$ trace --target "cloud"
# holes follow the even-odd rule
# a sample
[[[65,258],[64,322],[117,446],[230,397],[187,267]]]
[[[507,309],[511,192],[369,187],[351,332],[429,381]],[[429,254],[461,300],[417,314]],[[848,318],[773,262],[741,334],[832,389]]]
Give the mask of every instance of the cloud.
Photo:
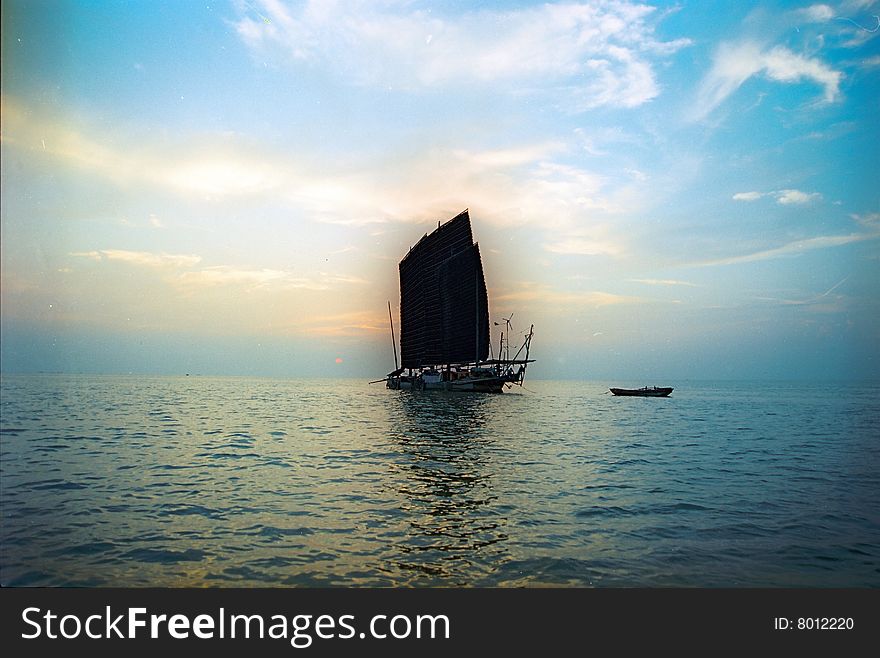
[[[806,22],[821,23],[831,20],[835,15],[834,10],[829,6],[825,4],[818,4],[797,10],[794,12],[797,18]]]
[[[822,195],[817,192],[805,192],[795,189],[786,189],[777,191],[763,192],[752,191],[737,193],[733,195],[732,199],[736,201],[751,202],[770,196],[775,197],[777,203],[783,205],[802,205],[821,199]]]
[[[870,12],[874,3],[873,0],[851,0],[840,8],[852,12],[851,16],[834,16],[835,20],[840,22],[841,34],[847,36],[848,40],[841,43],[844,48],[857,48],[876,37],[880,28],[880,16]]]
[[[825,291],[818,294],[804,295],[799,298],[756,297],[757,300],[764,302],[771,302],[783,306],[788,306],[811,307],[812,310],[822,313],[831,313],[843,311],[846,306],[847,298],[840,294],[830,295],[836,290],[846,283],[849,277],[845,277]]]
[[[720,45],[714,54],[712,67],[700,84],[697,100],[690,118],[694,120],[701,120],[713,111],[751,77],[761,74],[772,81],[791,84],[806,80],[814,82],[823,88],[823,102],[831,103],[839,97],[839,85],[844,75],[817,59],[799,55],[784,47],[780,46],[765,50],[752,40],[738,43],[725,43]]]
[[[227,286],[239,286],[251,289],[255,289],[271,287],[278,288],[320,290],[327,290],[330,286],[306,278],[298,277],[287,271],[271,269],[244,269],[225,266],[215,266],[199,270],[182,273],[176,282],[186,288],[197,288]]]
[[[582,306],[599,307],[642,303],[646,301],[642,298],[615,294],[601,291],[579,291],[573,292],[556,290],[547,285],[530,282],[519,282],[516,292],[507,292],[493,296],[493,302],[536,302],[540,304],[562,308],[573,306]]]
[[[579,237],[569,237],[569,238],[554,242],[545,244],[544,249],[549,252],[558,254],[569,255],[587,255],[591,256],[608,255],[614,256],[621,254],[622,248],[620,245],[610,241],[598,240]]]
[[[498,226],[531,224],[551,231],[568,230],[583,223],[588,215],[621,212],[625,204],[618,198],[616,186],[604,176],[580,167],[553,161],[552,157],[561,147],[555,143],[539,143],[499,150],[469,150],[434,147],[402,158],[392,157],[353,174],[325,179],[336,190],[319,196],[296,196],[295,203],[313,208],[309,215],[323,222],[347,225],[360,225],[389,222],[420,222],[456,214],[466,206],[483,221]]]
[[[164,270],[166,281],[181,290],[190,293],[200,289],[226,287],[253,291],[262,289],[328,291],[342,286],[363,285],[370,282],[360,277],[323,271],[312,277],[301,277],[288,270],[265,268],[253,269],[222,266],[196,267],[202,260],[201,256],[106,249],[71,253],[70,256],[89,259],[98,262],[115,261],[138,267]]]
[[[696,284],[684,281],[665,279],[630,279],[630,281],[650,285],[677,286],[700,287]]]
[[[754,201],[759,199],[766,195],[764,193],[756,192],[752,191],[753,192],[747,192],[737,193],[733,195],[732,199],[739,201]]]
[[[507,168],[531,164],[545,160],[554,153],[565,150],[564,144],[556,142],[532,144],[511,148],[480,151],[474,152],[461,149],[453,151],[454,155],[462,162],[478,168]]]
[[[118,261],[133,265],[155,268],[166,268],[177,269],[193,267],[202,260],[200,256],[162,253],[156,253],[109,249],[111,250],[98,250],[86,252],[72,252],[70,256],[86,258],[97,261],[107,260],[112,261]]]
[[[178,192],[217,199],[257,195],[280,187],[291,175],[283,161],[273,154],[258,151],[228,135],[212,135],[209,140],[192,139],[183,144],[113,142],[107,139],[99,139],[57,118],[41,115],[26,108],[8,96],[2,98],[3,141],[20,149],[51,156],[74,168],[90,171],[123,186],[150,184],[172,189]],[[161,223],[151,215],[150,221],[153,226],[161,228]]]
[[[809,251],[840,246],[878,237],[878,234],[855,234],[832,236],[822,236],[795,241],[778,247],[749,254],[695,263],[697,267],[731,265],[768,260],[788,256],[796,256]]]
[[[802,205],[821,198],[821,194],[817,193],[807,193],[794,189],[787,189],[785,190],[781,190],[776,193],[777,203],[784,205]]]
[[[8,97],[3,97],[3,142],[35,158],[52,157],[69,168],[102,178],[122,188],[141,189],[145,186],[212,203],[267,197],[313,221],[353,226],[392,222],[419,222],[469,208],[495,225],[539,224],[549,228],[571,227],[582,222],[586,213],[615,213],[623,210],[612,181],[589,170],[553,160],[568,153],[560,141],[535,141],[493,149],[466,149],[431,146],[404,153],[392,152],[352,165],[317,164],[301,153],[281,153],[261,148],[230,135],[208,135],[172,143],[160,142],[145,144],[117,135],[115,140],[93,135],[62,120],[27,110]],[[163,221],[151,215],[149,225],[160,229]]]
[[[244,289],[249,291],[266,290],[280,291],[287,290],[326,291],[337,289],[341,286],[362,285],[369,283],[364,278],[326,272],[321,272],[313,277],[302,277],[289,270],[282,270],[269,268],[251,269],[226,266],[214,266],[180,273],[171,283],[190,293],[198,289],[224,287]]]
[[[211,197],[222,197],[255,195],[279,188],[284,180],[284,172],[263,157],[248,157],[236,152],[220,153],[208,153],[174,164],[166,164],[155,177],[186,192],[192,192]]]
[[[851,218],[864,227],[873,232],[880,232],[880,213],[857,214],[852,214]]]
[[[387,334],[389,330],[387,314],[362,311],[356,311],[337,314],[312,316],[297,319],[295,326],[298,332],[314,336],[333,338],[342,337],[353,337],[369,335]]]
[[[824,101],[831,102],[835,100],[839,92],[839,84],[844,74],[832,69],[818,60],[804,57],[796,54],[783,47],[775,47],[763,56],[763,68],[766,74],[771,80],[790,83],[798,82],[805,78],[811,79],[824,88]]]
[[[355,84],[410,89],[454,85],[476,85],[532,82],[569,89],[581,109],[600,106],[633,107],[653,99],[659,92],[651,63],[689,44],[685,39],[664,42],[656,39],[650,19],[653,7],[623,0],[601,3],[570,3],[502,10],[471,10],[455,16],[445,16],[443,8],[423,10],[406,1],[381,2],[316,0],[293,4],[269,0],[240,3],[240,17],[233,25],[242,41],[260,58],[268,57],[320,67]]]
[[[594,156],[605,156],[621,146],[636,146],[642,143],[642,137],[633,133],[629,133],[618,127],[592,128],[588,130],[578,127],[573,132],[581,148],[587,153]]]

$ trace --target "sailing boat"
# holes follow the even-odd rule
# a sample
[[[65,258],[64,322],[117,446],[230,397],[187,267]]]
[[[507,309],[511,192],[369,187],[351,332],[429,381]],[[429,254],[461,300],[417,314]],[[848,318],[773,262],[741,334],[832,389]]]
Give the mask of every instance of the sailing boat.
[[[529,352],[534,325],[529,330],[517,352],[510,358],[510,334],[508,321],[507,349],[502,353],[503,333],[497,358],[488,358],[490,349],[488,296],[478,244],[474,242],[468,209],[419,239],[399,263],[400,285],[400,336],[401,360],[398,365],[393,323],[391,327],[396,369],[385,377],[386,386],[391,389],[502,392],[505,386],[522,385],[529,359]]]

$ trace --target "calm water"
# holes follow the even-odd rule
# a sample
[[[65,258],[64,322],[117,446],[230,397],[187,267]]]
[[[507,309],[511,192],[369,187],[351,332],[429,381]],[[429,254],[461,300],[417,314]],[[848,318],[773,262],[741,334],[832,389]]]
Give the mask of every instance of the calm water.
[[[880,389],[872,387],[679,383],[669,399],[614,398],[603,383],[527,382],[527,391],[496,395],[398,392],[356,381],[291,381],[260,379],[40,375],[2,377],[0,585],[191,586],[880,586]]]

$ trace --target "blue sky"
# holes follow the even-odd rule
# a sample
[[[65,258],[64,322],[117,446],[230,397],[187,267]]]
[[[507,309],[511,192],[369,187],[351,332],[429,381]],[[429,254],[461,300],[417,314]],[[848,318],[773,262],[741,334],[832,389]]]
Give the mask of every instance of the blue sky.
[[[880,370],[880,198],[877,172],[880,105],[880,3],[854,0],[833,3],[627,2],[296,2],[243,0],[228,2],[4,2],[2,58],[2,371],[183,373],[289,376],[381,376],[393,364],[386,301],[398,302],[397,261],[435,223],[469,208],[486,269],[492,319],[513,315],[518,332],[535,323],[534,376],[674,384],[679,378],[876,379]]]

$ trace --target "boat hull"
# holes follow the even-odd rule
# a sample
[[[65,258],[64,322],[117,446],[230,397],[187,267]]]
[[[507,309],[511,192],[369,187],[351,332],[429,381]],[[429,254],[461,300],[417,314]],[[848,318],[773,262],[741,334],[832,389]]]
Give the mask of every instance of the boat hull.
[[[453,381],[426,382],[416,377],[390,377],[386,382],[386,387],[390,389],[399,390],[428,391],[473,392],[500,393],[504,391],[504,385],[512,382],[508,377],[500,377],[486,378],[465,378]]]
[[[646,388],[633,389],[610,388],[611,393],[616,396],[627,396],[650,397],[668,397],[674,389],[670,387],[644,387]]]

